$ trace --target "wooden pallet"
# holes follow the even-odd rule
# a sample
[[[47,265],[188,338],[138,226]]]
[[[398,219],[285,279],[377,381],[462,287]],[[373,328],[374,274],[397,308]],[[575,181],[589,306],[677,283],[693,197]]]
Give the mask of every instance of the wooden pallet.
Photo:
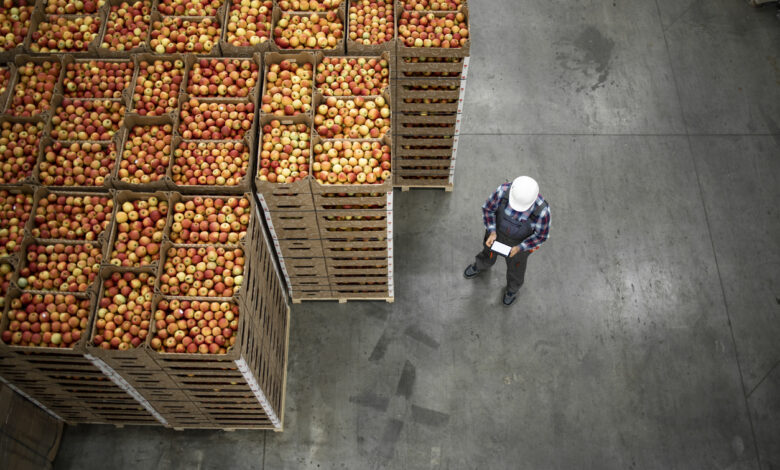
[[[292,301],[293,304],[300,304],[304,301],[338,301],[339,304],[347,303],[349,301],[385,301],[388,303],[394,303],[394,297],[361,297],[357,298],[335,297],[331,297],[329,298],[311,298],[297,299],[293,298]]]
[[[411,189],[442,189],[446,192],[452,192],[453,188],[453,183],[446,183],[448,184],[436,185],[400,185],[395,187],[400,187],[402,192],[407,192]]]

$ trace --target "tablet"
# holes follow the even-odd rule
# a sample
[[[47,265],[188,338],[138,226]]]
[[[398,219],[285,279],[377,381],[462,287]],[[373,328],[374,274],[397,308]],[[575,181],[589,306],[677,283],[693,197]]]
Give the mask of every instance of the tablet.
[[[508,256],[510,254],[511,248],[511,247],[500,242],[496,241],[494,241],[491,247],[491,250],[496,252],[504,256]]]

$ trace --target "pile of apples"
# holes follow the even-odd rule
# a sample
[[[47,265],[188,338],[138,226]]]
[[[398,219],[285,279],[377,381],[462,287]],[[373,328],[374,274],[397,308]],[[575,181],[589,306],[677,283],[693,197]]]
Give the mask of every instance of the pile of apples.
[[[114,272],[108,278],[103,280],[103,292],[98,304],[97,315],[95,319],[95,334],[92,339],[92,344],[103,349],[122,350],[127,350],[141,346],[146,339],[150,326],[152,314],[152,298],[154,291],[155,277],[149,273]]]
[[[401,0],[404,9],[410,11],[412,10],[417,11],[453,11],[460,10],[465,3],[465,1],[459,0]]]
[[[110,263],[118,266],[129,267],[136,267],[142,265],[148,265],[160,259],[160,246],[162,242],[164,229],[167,221],[168,207],[169,202],[153,197],[124,202],[118,207],[115,216],[115,234]]]
[[[15,254],[19,250],[24,234],[24,228],[31,215],[33,203],[33,196],[26,194],[14,194],[4,190],[0,190],[0,258]]]
[[[390,131],[390,108],[383,96],[368,99],[361,97],[350,99],[328,97],[324,104],[318,105],[314,119],[317,133],[323,138],[330,139],[359,139],[370,138],[377,139],[382,137]]]
[[[31,347],[71,348],[80,340],[89,323],[89,316],[91,309],[91,302],[89,298],[85,298],[70,294],[35,294],[28,292],[23,292],[20,296],[11,300],[8,314],[9,322],[6,329],[1,336],[3,342],[9,345]]]
[[[159,54],[184,53],[209,54],[219,40],[221,28],[218,22],[214,18],[186,19],[182,17],[164,16],[162,21],[153,21],[150,39],[150,45],[154,52]]]
[[[100,47],[110,51],[129,51],[140,47],[146,39],[151,16],[151,3],[147,0],[139,0],[132,3],[125,2],[111,7],[108,17],[105,34]]]
[[[3,309],[5,304],[5,297],[7,292],[10,285],[11,280],[14,274],[14,268],[9,262],[5,261],[0,261],[0,309]]]
[[[52,128],[51,137],[63,141],[109,141],[122,126],[125,111],[125,107],[121,100],[87,100],[64,98],[51,120]]]
[[[421,13],[417,11],[403,11],[398,21],[398,36],[406,47],[425,47],[458,48],[463,47],[468,41],[469,33],[465,15],[460,12],[442,15],[433,13]]]
[[[0,52],[7,51],[23,44],[29,30],[31,21],[31,17],[35,7],[35,1],[29,0],[22,0],[18,1],[4,1],[0,9]]]
[[[8,120],[0,122],[0,184],[11,184],[19,182],[31,176],[37,160],[41,135],[45,126],[44,122],[15,123]]]
[[[232,302],[217,302],[173,299],[169,300],[163,299],[158,302],[154,315],[156,335],[150,341],[150,347],[156,351],[170,353],[209,354],[225,354],[235,343],[239,325],[239,306]]]
[[[344,37],[344,26],[335,11],[329,11],[322,15],[317,13],[305,14],[297,14],[283,13],[281,17],[277,22],[274,31],[274,38],[276,45],[282,49],[334,49]]]
[[[102,249],[97,245],[91,243],[79,244],[71,244],[55,243],[46,245],[36,244],[29,244],[26,249],[26,264],[20,269],[17,283],[20,288],[41,291],[77,292],[84,293],[91,287],[99,271],[102,258]]]
[[[97,194],[93,195],[76,195],[61,193],[49,193],[44,197],[40,198],[33,214],[34,224],[32,230],[32,236],[36,238],[49,239],[96,241],[109,224],[113,208],[113,201],[111,197]]]
[[[75,0],[47,0],[45,10],[46,14],[51,15],[76,15],[93,14],[97,13],[98,9],[105,4],[105,0]]]
[[[192,65],[188,76],[187,92],[190,96],[199,97],[222,98],[247,98],[257,84],[259,71],[256,63],[249,59],[200,59]]]
[[[249,150],[243,142],[239,141],[218,142],[212,141],[188,141],[179,143],[178,148],[174,150],[172,169],[172,179],[175,184],[189,186],[204,185],[235,186],[241,183],[246,174],[249,161]]]
[[[129,61],[114,61],[91,60],[83,62],[74,62],[67,64],[64,76],[63,95],[70,98],[85,98],[118,99],[122,98],[122,92],[131,81],[133,73],[133,63]]]
[[[39,165],[39,179],[44,186],[66,186],[103,187],[106,177],[110,176],[114,169],[117,157],[116,147],[114,143],[74,142],[67,144],[60,142],[54,142],[45,148],[42,161]]]
[[[11,76],[10,69],[7,67],[0,67],[0,96],[6,92]]]
[[[310,112],[312,100],[312,87],[313,69],[312,64],[308,63],[299,64],[288,60],[283,60],[278,64],[270,64],[266,76],[265,92],[261,102],[261,111],[266,114],[272,114],[280,116],[291,116]]]
[[[17,70],[18,78],[14,88],[12,100],[7,111],[14,116],[23,117],[33,116],[48,110],[54,93],[55,86],[58,81],[61,70],[61,65],[59,61],[54,60],[38,63],[28,62],[19,66]]]
[[[237,0],[231,2],[226,28],[226,39],[227,43],[236,47],[243,47],[256,46],[269,40],[270,34],[273,5],[272,0]]]
[[[316,82],[318,90],[325,96],[359,96],[380,95],[389,85],[389,66],[388,61],[382,58],[354,57],[329,57],[325,56],[317,66]]]
[[[170,162],[173,128],[171,124],[163,125],[136,126],[131,129],[126,139],[118,172],[119,179],[130,184],[146,184],[158,181],[165,177]]]
[[[222,5],[222,0],[160,0],[157,7],[161,15],[187,16],[216,16],[218,8]]]
[[[169,237],[172,242],[178,244],[237,244],[245,237],[247,228],[251,217],[249,199],[242,197],[204,197],[196,196],[191,199],[174,204],[173,220]]]
[[[252,127],[254,120],[254,103],[210,102],[203,102],[195,98],[189,98],[181,107],[179,132],[183,139],[224,140],[241,140]]]
[[[321,184],[380,184],[391,179],[391,150],[389,146],[377,141],[325,141],[314,145],[314,161],[312,165],[313,174]]]
[[[133,103],[134,111],[138,114],[144,116],[158,116],[172,112],[178,108],[179,94],[184,77],[185,65],[182,60],[156,60],[152,62],[140,61],[138,74],[134,88]]]
[[[299,12],[303,11],[320,12],[339,9],[342,0],[279,0],[278,5],[282,11],[294,11]]]
[[[31,36],[30,50],[34,53],[69,52],[81,52],[86,51],[90,43],[97,39],[100,26],[100,16],[51,16],[47,19],[38,24],[38,28]]]
[[[350,3],[349,16],[349,38],[359,44],[368,45],[378,45],[394,39],[393,0],[359,0]]]
[[[309,162],[311,154],[310,127],[304,123],[282,125],[279,120],[274,120],[264,126],[262,130],[262,140],[260,154],[260,165],[258,177],[262,181],[285,183],[290,183],[298,181],[306,177],[309,173]]]
[[[239,290],[243,282],[243,276],[245,259],[243,250],[239,248],[227,248],[208,245],[196,248],[176,247],[169,248],[166,254],[166,260],[161,272],[159,288],[162,295],[197,297],[231,297]]]

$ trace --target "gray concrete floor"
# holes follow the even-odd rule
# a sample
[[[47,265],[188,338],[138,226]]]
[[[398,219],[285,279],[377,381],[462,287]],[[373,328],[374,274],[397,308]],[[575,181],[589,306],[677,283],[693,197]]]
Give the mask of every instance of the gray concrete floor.
[[[473,51],[455,192],[397,192],[396,303],[306,303],[293,309],[285,432],[177,432],[160,429],[80,426],[67,430],[55,468],[406,469],[780,469],[780,147],[780,25],[773,6],[756,11],[739,0],[563,1],[504,0],[471,3]],[[553,209],[552,240],[529,261],[529,276],[516,307],[501,308],[504,266],[477,280],[465,281],[460,273],[479,248],[482,233],[479,205],[499,183],[518,174],[536,175]]]

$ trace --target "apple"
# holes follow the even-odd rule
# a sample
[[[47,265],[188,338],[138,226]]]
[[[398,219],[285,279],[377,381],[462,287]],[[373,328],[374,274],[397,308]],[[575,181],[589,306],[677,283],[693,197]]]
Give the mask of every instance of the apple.
[[[14,184],[31,177],[37,161],[40,141],[45,125],[43,121],[37,122],[17,123],[6,120],[0,122],[0,184]]]
[[[95,321],[95,334],[92,339],[92,344],[104,349],[126,350],[142,346],[147,337],[152,319],[152,297],[154,293],[155,276],[148,273],[115,272],[103,281],[101,297],[98,303]]]
[[[461,48],[468,42],[469,33],[465,15],[460,12],[453,12],[444,14],[428,13],[423,13],[416,11],[404,11],[400,16],[398,22],[398,37],[405,47]]]
[[[344,26],[335,11],[329,11],[322,15],[318,13],[300,14],[282,13],[281,18],[277,21],[274,31],[274,39],[278,47],[282,49],[334,49],[344,37]]]
[[[228,248],[220,246],[205,245],[198,247],[172,247],[167,250],[165,262],[160,275],[159,289],[161,294],[173,296],[204,297],[232,297],[240,288],[243,282],[244,264],[244,251],[240,248]]]
[[[188,77],[187,92],[190,96],[199,97],[222,98],[247,98],[257,84],[259,73],[257,63],[250,59],[200,59],[191,66]]]
[[[98,194],[90,195],[77,195],[51,192],[39,199],[33,215],[33,221],[32,236],[36,238],[51,239],[96,241],[98,237],[107,227],[111,219],[113,208],[113,201],[111,197]]]
[[[6,190],[0,190],[0,258],[12,255],[18,251],[24,236],[24,228],[31,215],[33,202],[33,196],[21,193],[17,194],[12,193]]]
[[[79,292],[84,293],[90,288],[98,273],[102,259],[102,249],[97,245],[91,243],[66,245],[62,243],[52,244],[31,244],[27,246],[25,256],[26,264],[22,264],[17,282],[20,288],[38,291]]]
[[[310,127],[304,123],[292,124],[282,124],[276,119],[263,126],[258,178],[263,181],[283,183],[289,183],[301,180],[309,174],[309,162],[311,154]]]
[[[172,223],[169,237],[172,243],[181,244],[223,244],[237,245],[245,236],[251,215],[250,202],[246,197],[206,197],[196,196],[173,205]]]
[[[27,347],[38,347],[71,348],[81,339],[83,333],[89,325],[89,317],[91,310],[91,299],[77,296],[73,294],[51,293],[37,293],[23,292],[17,297],[10,300],[8,315],[9,321],[0,336],[3,342],[9,345]]]
[[[317,12],[321,12],[338,9],[341,4],[342,0],[279,0],[278,5],[282,11],[291,11],[300,12],[304,11]]]
[[[25,117],[34,116],[49,109],[53,95],[54,88],[59,79],[61,68],[59,61],[54,60],[37,63],[30,62],[20,65],[17,69],[18,78],[14,88],[12,100],[7,111],[14,116]]]
[[[191,98],[181,105],[179,132],[183,139],[224,140],[241,140],[247,132],[251,129],[254,122],[254,103],[210,102],[202,102],[196,98]]]
[[[187,16],[217,16],[217,10],[222,4],[222,0],[159,0],[157,7],[159,11],[162,15]]]
[[[105,4],[105,0],[47,0],[46,2],[45,13],[49,15],[72,15],[95,14],[97,13],[99,8]]]
[[[119,100],[88,100],[64,98],[51,119],[52,128],[51,137],[63,141],[110,141],[114,135],[122,127],[125,110],[123,102]]]
[[[111,6],[107,21],[105,33],[100,47],[105,50],[117,52],[130,51],[141,47],[146,40],[151,20],[151,2],[147,0],[140,0],[132,3],[124,2],[118,5]]]
[[[226,28],[226,42],[236,47],[243,47],[256,46],[269,40],[270,34],[273,5],[272,0],[238,0],[231,1]]]
[[[178,185],[191,186],[235,186],[241,183],[247,172],[250,156],[249,150],[243,141],[182,141],[174,152],[172,167],[172,181]]]
[[[278,64],[269,64],[266,78],[265,91],[261,100],[261,109],[263,113],[281,116],[290,116],[310,112],[312,100],[312,88],[313,69],[312,64],[308,63],[299,64],[288,60],[283,60]]]
[[[358,57],[331,57],[325,56],[317,66],[315,80],[319,91],[326,96],[357,96],[380,95],[389,85],[389,65],[387,60],[380,58]]]
[[[391,150],[389,146],[379,141],[362,141],[326,140],[314,145],[313,176],[322,184],[381,184],[391,179]]]
[[[101,21],[99,16],[49,16],[47,19],[38,24],[38,28],[31,36],[30,50],[34,53],[69,52],[86,52],[90,43],[97,40]]]
[[[72,62],[67,64],[64,76],[63,89],[64,96],[71,98],[86,98],[121,99],[123,91],[131,81],[133,73],[133,63],[129,61],[114,61],[90,60],[81,62]]]
[[[390,131],[391,120],[390,115],[390,108],[383,96],[372,98],[355,97],[350,99],[333,97],[326,98],[324,103],[320,104],[317,108],[314,118],[315,129],[322,138],[329,139],[336,138],[363,139],[370,138],[377,139],[381,138]]]
[[[466,2],[461,0],[401,0],[402,5],[405,10],[424,11],[453,11],[460,10]]]
[[[39,165],[39,179],[44,186],[91,187],[103,187],[106,178],[111,174],[116,164],[117,152],[115,143],[79,142],[73,142],[68,144],[61,142],[53,142],[44,149],[42,160]]]
[[[149,44],[154,52],[160,54],[183,53],[208,54],[218,43],[220,36],[221,28],[216,18],[200,18],[194,19],[171,16],[164,16],[161,21],[153,21]]]
[[[159,260],[160,254],[160,246],[163,240],[163,232],[166,225],[169,206],[167,201],[160,200],[156,197],[147,197],[124,202],[117,209],[115,216],[115,234],[110,263],[117,266],[134,267],[150,264]]]
[[[28,33],[31,22],[31,17],[35,8],[35,1],[29,0],[21,0],[17,1],[4,1],[2,7],[0,7],[0,38],[4,39],[0,44],[0,52],[8,51],[22,45]]]
[[[155,334],[150,343],[151,347],[158,352],[200,354],[224,354],[236,343],[239,325],[239,315],[240,309],[236,303],[228,301],[219,302],[215,301],[197,300],[162,299],[158,302],[154,317]]]
[[[183,60],[168,60],[163,59],[152,61],[140,61],[138,75],[135,83],[133,99],[133,108],[136,113],[143,116],[158,116],[177,110],[178,106],[180,88],[184,78],[185,64]]]
[[[349,15],[349,38],[359,44],[368,45],[378,45],[394,39],[394,29],[393,0],[358,0],[350,2]]]

